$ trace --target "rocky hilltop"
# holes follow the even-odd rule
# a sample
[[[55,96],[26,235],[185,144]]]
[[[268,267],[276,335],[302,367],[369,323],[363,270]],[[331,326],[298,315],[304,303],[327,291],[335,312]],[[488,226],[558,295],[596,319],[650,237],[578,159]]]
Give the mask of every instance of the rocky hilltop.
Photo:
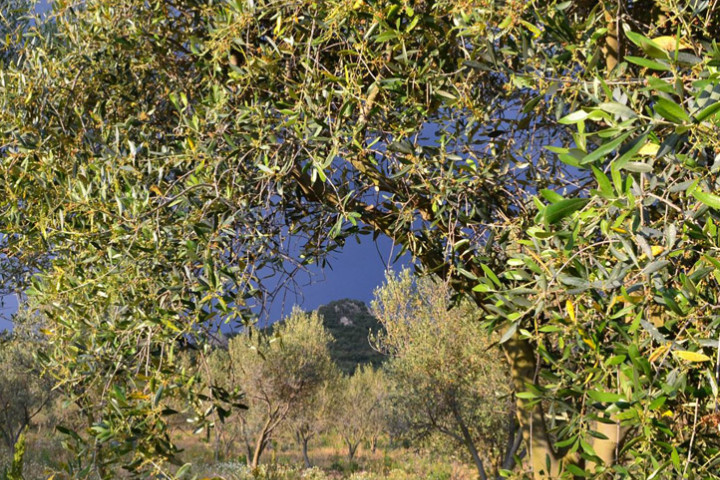
[[[335,340],[331,348],[331,355],[340,369],[347,373],[353,372],[358,365],[369,363],[377,367],[385,357],[371,348],[368,338],[371,332],[375,333],[382,327],[376,318],[372,316],[366,304],[360,300],[342,299],[322,306],[318,309],[325,326],[332,334]]]

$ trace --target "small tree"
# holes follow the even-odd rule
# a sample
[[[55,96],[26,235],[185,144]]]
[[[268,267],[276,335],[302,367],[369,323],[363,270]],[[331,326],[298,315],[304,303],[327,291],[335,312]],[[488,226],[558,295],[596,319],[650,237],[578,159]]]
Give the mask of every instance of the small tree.
[[[473,460],[481,479],[487,478],[485,462],[492,462],[493,470],[510,467],[521,436],[515,434],[514,422],[508,420],[511,401],[509,374],[498,351],[491,348],[492,339],[483,332],[475,318],[476,310],[465,303],[451,309],[448,289],[442,284],[427,278],[415,282],[408,270],[398,274],[389,274],[385,284],[376,291],[372,309],[386,330],[372,339],[377,348],[392,356],[385,369],[394,386],[388,403],[396,423],[403,426],[406,435],[415,440],[421,440],[440,433],[466,451]]]
[[[377,438],[378,434],[376,427],[377,423],[376,419],[383,407],[382,394],[386,389],[382,372],[375,370],[369,364],[358,368],[352,376],[341,376],[336,385],[335,401],[333,402],[332,415],[336,430],[342,438],[348,449],[348,460],[352,462],[362,441],[368,439]]]
[[[388,404],[390,388],[389,382],[384,370],[380,369],[376,369],[369,377],[365,383],[366,393],[370,398],[372,405],[367,415],[367,439],[370,445],[371,452],[375,454],[380,436],[387,431],[388,421]],[[370,370],[369,365],[365,370]]]
[[[33,358],[33,352],[37,347],[32,341],[19,339],[18,336],[5,333],[0,337],[0,435],[5,446],[12,452],[20,436],[52,398],[51,383],[47,378],[42,378],[36,368]]]
[[[288,318],[268,332],[251,329],[230,341],[229,349],[232,378],[246,392],[249,410],[240,416],[240,425],[247,449],[249,465],[256,468],[262,455],[279,426],[292,412],[306,404],[326,382],[334,367],[329,355],[329,347],[332,337],[325,329],[317,312],[309,314],[295,308]]]
[[[287,419],[287,430],[295,439],[301,449],[305,467],[310,469],[311,465],[308,450],[308,443],[312,438],[325,431],[332,425],[331,418],[331,405],[334,400],[334,385],[337,381],[338,372],[334,371],[326,382],[311,395],[305,398],[301,405],[291,411]]]

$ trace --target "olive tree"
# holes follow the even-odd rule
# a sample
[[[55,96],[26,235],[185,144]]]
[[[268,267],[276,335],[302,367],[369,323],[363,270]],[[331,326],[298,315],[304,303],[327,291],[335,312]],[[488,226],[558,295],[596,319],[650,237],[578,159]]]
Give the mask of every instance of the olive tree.
[[[308,451],[308,445],[310,440],[332,428],[332,405],[335,401],[335,388],[338,372],[333,372],[317,390],[303,399],[302,403],[289,412],[285,427],[286,431],[294,438],[301,450],[305,468],[311,468],[312,464]]]
[[[383,373],[369,365],[365,365],[357,368],[353,375],[342,375],[337,379],[332,400],[331,416],[335,431],[340,435],[347,448],[347,457],[350,462],[354,461],[357,450],[361,443],[366,440],[371,441],[378,436],[377,425],[377,419],[385,406],[383,400],[388,387]]]
[[[503,361],[502,353],[477,320],[478,308],[467,303],[453,307],[450,302],[450,293],[446,285],[427,277],[416,281],[407,269],[397,274],[388,272],[385,284],[378,288],[371,306],[373,313],[383,325],[384,331],[373,339],[376,347],[390,357],[385,367],[393,388],[387,403],[394,424],[403,426],[403,434],[413,440],[421,440],[440,434],[465,451],[472,460],[481,479],[497,475],[499,469],[511,470],[521,435],[516,432],[509,372]]]
[[[201,374],[178,368],[176,351],[188,339],[203,344],[219,321],[246,321],[274,284],[358,234],[385,234],[416,256],[427,269],[447,278],[462,292],[470,292],[484,259],[484,241],[493,222],[529,211],[522,192],[549,185],[564,168],[547,152],[516,147],[539,143],[548,124],[528,111],[519,123],[510,112],[532,98],[523,90],[507,95],[503,75],[485,68],[487,44],[471,49],[464,43],[489,23],[520,8],[510,5],[495,10],[446,2],[410,6],[395,2],[208,2],[197,0],[162,2],[93,0],[85,2],[53,2],[52,13],[37,24],[48,28],[23,30],[22,52],[3,70],[0,98],[1,141],[0,209],[8,259],[38,271],[24,279],[29,307],[48,320],[45,366],[66,393],[77,398],[89,426],[85,459],[99,476],[111,476],[116,465],[174,475],[167,463],[182,464],[182,457],[171,440],[167,406],[183,399],[184,410],[202,431],[216,413],[200,407]],[[48,264],[34,265],[39,254]]]
[[[299,409],[307,408],[310,400],[321,394],[321,389],[333,374],[335,367],[330,357],[329,348],[332,337],[325,329],[317,312],[309,314],[296,308],[281,324],[272,326],[272,332],[248,331],[233,338],[229,344],[230,374],[233,382],[243,388],[249,409],[238,417],[246,446],[248,464],[253,467],[258,466],[262,454],[288,416],[299,415]]]

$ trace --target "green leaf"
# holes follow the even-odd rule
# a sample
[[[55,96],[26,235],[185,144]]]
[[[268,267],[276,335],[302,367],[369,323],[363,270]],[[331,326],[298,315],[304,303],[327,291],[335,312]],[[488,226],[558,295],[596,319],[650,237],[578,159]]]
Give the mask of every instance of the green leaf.
[[[600,146],[581,160],[580,163],[582,165],[588,164],[596,161],[602,158],[609,153],[617,149],[628,137],[632,132],[627,132],[611,141]]]
[[[648,409],[652,411],[656,410],[661,407],[665,404],[667,400],[667,396],[662,396],[660,397],[659,397],[654,400],[649,404]]]
[[[647,76],[646,79],[651,89],[661,92],[672,94],[676,93],[674,87],[663,80],[653,76]]]
[[[646,320],[640,320],[640,324],[651,336],[657,343],[663,344],[668,341],[656,327],[651,323]]]
[[[412,144],[405,140],[400,141],[394,141],[390,143],[387,147],[387,149],[394,152],[398,152],[406,154],[411,154],[414,152]]]
[[[680,472],[681,470],[680,458],[678,454],[677,449],[673,447],[672,449],[671,456],[671,460],[674,467],[675,467],[676,471]]]
[[[589,113],[582,110],[578,110],[567,115],[558,120],[558,123],[565,124],[567,125],[577,123],[584,120],[588,117]]]
[[[674,123],[690,122],[690,118],[681,106],[668,99],[662,97],[658,97],[654,106],[654,110],[665,119]]]
[[[563,200],[565,198],[553,191],[548,189],[541,189],[539,193],[547,200],[552,203],[556,203]]]
[[[708,255],[703,255],[703,258],[712,264],[716,269],[720,270],[720,260]]]
[[[630,108],[625,105],[621,104],[617,102],[607,102],[599,105],[599,108],[609,113],[613,114],[617,116],[633,118],[638,115]]]
[[[681,316],[686,315],[671,295],[667,293],[663,293],[662,298],[666,306],[674,313]]]
[[[590,200],[581,198],[576,198],[572,199],[565,199],[553,204],[547,206],[544,212],[545,222],[548,224],[554,224],[578,210],[582,209]]]
[[[580,165],[580,161],[574,156],[570,154],[560,154],[558,157],[559,160],[568,165],[575,167],[579,167]]]
[[[625,34],[627,38],[645,51],[650,57],[666,59],[668,58],[668,54],[660,45],[649,38],[635,32],[630,31],[626,31]]]
[[[528,102],[523,106],[522,113],[527,114],[531,112],[543,98],[543,96],[542,95],[538,95]]]
[[[574,476],[585,477],[589,476],[589,474],[584,470],[577,466],[573,464],[568,464],[566,467],[567,471],[568,471],[574,475]]]
[[[692,195],[698,200],[702,203],[714,209],[720,209],[720,196],[714,194],[708,193],[703,192],[697,189],[692,191]]]
[[[620,401],[623,397],[619,394],[610,392],[605,392],[590,390],[587,395],[592,399],[597,402],[604,403],[612,403]]]
[[[610,181],[608,178],[601,170],[594,166],[592,166],[593,173],[598,183],[598,188],[602,196],[606,198],[614,198],[614,190]]]
[[[492,287],[484,283],[481,283],[477,285],[471,289],[475,292],[485,293],[493,291]]]
[[[636,138],[631,141],[628,148],[623,152],[621,152],[621,156],[617,160],[613,162],[614,168],[619,168],[627,162],[640,151],[640,150],[647,142],[647,134],[643,134]]]
[[[716,114],[720,109],[720,102],[716,102],[708,106],[707,106],[694,115],[694,117],[697,122],[701,122],[710,117]]]
[[[498,286],[501,286],[501,283],[499,279],[496,275],[487,265],[481,263],[481,267],[489,279]]]
[[[508,341],[514,335],[517,330],[518,326],[518,322],[513,322],[503,334],[500,339],[498,343],[502,344]]]
[[[623,57],[630,62],[653,70],[664,71],[670,71],[671,69],[669,65],[640,57],[630,56]]]
[[[532,392],[526,391],[524,392],[520,392],[516,393],[516,397],[522,399],[531,399],[538,398],[536,394]]]
[[[392,30],[388,30],[388,31],[383,32],[376,36],[375,41],[376,43],[380,43],[388,41],[398,37],[398,33],[396,31]]]
[[[669,153],[675,150],[677,145],[681,138],[680,134],[674,132],[662,141],[660,148],[656,155],[656,160],[662,158]]]
[[[569,446],[577,441],[577,436],[572,436],[564,440],[556,442],[555,445],[558,448],[563,448]]]
[[[591,445],[581,438],[580,441],[580,445],[584,452],[589,455],[594,456],[596,456],[596,453]]]
[[[658,271],[664,268],[672,262],[665,260],[657,260],[648,264],[642,271],[642,274],[649,275]]]
[[[620,168],[628,171],[640,173],[644,173],[651,172],[653,169],[651,165],[641,162],[633,162],[629,161],[624,163]]]

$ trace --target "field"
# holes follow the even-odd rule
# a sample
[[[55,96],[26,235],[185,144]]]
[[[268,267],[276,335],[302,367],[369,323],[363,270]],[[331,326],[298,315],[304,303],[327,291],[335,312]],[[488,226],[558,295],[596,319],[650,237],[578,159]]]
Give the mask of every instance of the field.
[[[433,454],[429,451],[390,445],[382,441],[375,452],[371,452],[367,443],[361,446],[353,462],[348,462],[346,449],[342,446],[339,437],[328,435],[320,438],[309,452],[313,467],[309,469],[303,468],[302,456],[298,447],[288,439],[274,444],[271,450],[267,452],[266,462],[253,471],[247,466],[244,457],[236,456],[224,459],[216,459],[216,451],[211,445],[189,437],[182,444],[185,451],[184,460],[193,461],[193,467],[186,478],[236,480],[377,480],[381,479],[398,480],[472,480],[476,478],[472,468],[453,456]],[[58,440],[35,433],[29,434],[24,473],[25,479],[30,480],[49,478],[68,454],[62,450]],[[10,458],[7,450],[0,453],[0,471],[9,464]]]
[[[200,478],[217,476],[228,480],[256,478],[284,480],[307,479],[330,479],[367,480],[382,479],[405,480],[418,479],[441,480],[470,480],[476,478],[471,468],[457,459],[443,455],[435,455],[428,451],[381,444],[373,454],[367,444],[362,445],[353,463],[348,461],[346,449],[341,445],[340,439],[333,435],[321,438],[317,445],[308,452],[314,468],[304,470],[300,449],[289,441],[278,444],[267,453],[267,463],[263,465],[254,474],[245,465],[242,458],[234,460],[219,462],[212,461],[210,451],[201,444],[196,457],[204,461],[197,464],[194,471]]]

